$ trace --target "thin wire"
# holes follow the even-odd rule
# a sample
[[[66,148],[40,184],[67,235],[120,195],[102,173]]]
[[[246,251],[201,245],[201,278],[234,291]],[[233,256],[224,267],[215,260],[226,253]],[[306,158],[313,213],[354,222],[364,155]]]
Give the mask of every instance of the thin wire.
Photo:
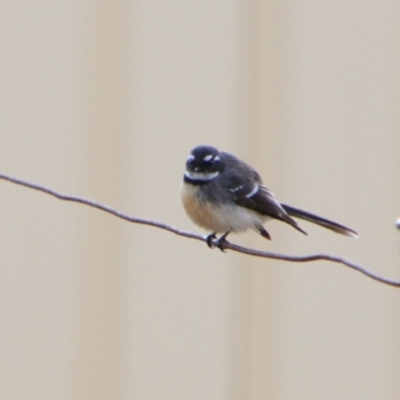
[[[0,179],[48,194],[61,200],[84,204],[108,213],[127,221],[134,223],[152,226],[174,233],[177,235],[205,242],[207,237],[187,231],[182,230],[167,224],[149,219],[132,216],[117,210],[111,207],[86,198],[63,194],[45,186],[37,184],[11,176],[6,174],[0,173]],[[309,262],[322,260],[342,264],[363,274],[375,280],[388,285],[396,287],[400,287],[400,281],[378,275],[361,265],[348,260],[344,258],[325,254],[318,254],[303,256],[293,256],[257,250],[244,247],[225,241],[223,245],[224,249],[229,249],[241,253],[257,257],[293,262]]]

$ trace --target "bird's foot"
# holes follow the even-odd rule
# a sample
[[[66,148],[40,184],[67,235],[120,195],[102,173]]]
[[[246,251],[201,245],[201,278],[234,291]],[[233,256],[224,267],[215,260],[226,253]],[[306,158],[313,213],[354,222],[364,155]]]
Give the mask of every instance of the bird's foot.
[[[217,246],[216,241],[217,238],[215,232],[212,233],[206,236],[206,242],[209,248],[213,248]]]
[[[226,252],[224,245],[226,242],[226,236],[224,235],[219,238],[220,239],[215,240],[214,245],[215,247],[219,248],[222,252]]]
[[[215,248],[215,247],[219,248],[222,252],[225,252],[225,248],[226,238],[230,232],[229,231],[225,233],[221,236],[221,237],[217,239],[215,231],[207,236],[206,237],[206,241],[207,245],[211,248]]]

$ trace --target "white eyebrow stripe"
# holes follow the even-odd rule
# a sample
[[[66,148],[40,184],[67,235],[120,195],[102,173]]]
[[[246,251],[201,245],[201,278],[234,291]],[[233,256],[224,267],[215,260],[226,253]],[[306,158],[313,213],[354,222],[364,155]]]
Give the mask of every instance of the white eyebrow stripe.
[[[245,196],[247,198],[249,198],[253,196],[257,193],[259,189],[259,185],[256,183],[255,183],[253,188],[252,191]]]
[[[195,159],[195,156],[192,154],[190,154],[187,159],[187,161],[191,161]]]
[[[203,159],[203,160],[207,162],[211,160],[213,157],[213,155],[211,154],[206,155]]]

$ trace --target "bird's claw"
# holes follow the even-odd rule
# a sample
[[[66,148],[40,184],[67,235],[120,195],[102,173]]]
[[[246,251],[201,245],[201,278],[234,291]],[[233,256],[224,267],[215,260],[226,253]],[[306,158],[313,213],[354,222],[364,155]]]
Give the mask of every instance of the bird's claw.
[[[216,247],[220,249],[222,252],[226,252],[225,249],[224,245],[226,241],[225,236],[226,238],[226,235],[222,235],[221,237],[217,239],[215,232],[214,232],[206,236],[206,242],[208,246],[208,247],[212,249]]]
[[[212,233],[206,236],[206,242],[208,246],[208,247],[212,249],[212,248],[216,247],[216,240],[217,238],[215,232]]]
[[[226,241],[225,237],[223,236],[222,236],[214,242],[215,247],[219,248],[222,252],[226,252],[224,245]]]

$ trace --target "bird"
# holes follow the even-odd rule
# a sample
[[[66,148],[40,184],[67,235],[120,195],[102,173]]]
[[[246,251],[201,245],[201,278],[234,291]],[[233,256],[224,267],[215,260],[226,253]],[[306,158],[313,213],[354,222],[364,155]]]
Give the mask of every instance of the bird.
[[[207,236],[206,241],[209,247],[217,247],[224,251],[224,244],[228,235],[233,232],[238,233],[251,229],[255,231],[265,238],[271,241],[271,236],[264,226],[265,222],[270,219],[277,219],[289,225],[303,234],[308,235],[294,218],[305,220],[346,236],[358,238],[357,232],[345,226],[303,210],[279,202],[271,191],[265,186],[259,173],[251,166],[228,152],[220,151],[216,147],[205,145],[201,145],[194,148],[187,157],[185,170],[181,187],[181,197],[184,208],[189,218],[198,226],[210,232]],[[215,235],[222,233],[219,238]]]

